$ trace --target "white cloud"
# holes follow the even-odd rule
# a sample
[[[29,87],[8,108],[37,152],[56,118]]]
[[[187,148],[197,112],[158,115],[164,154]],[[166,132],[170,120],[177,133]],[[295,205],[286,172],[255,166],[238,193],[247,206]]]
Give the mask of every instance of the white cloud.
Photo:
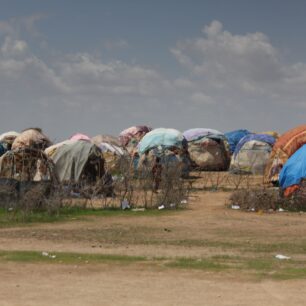
[[[32,50],[30,42],[24,38],[16,20],[0,23],[0,71],[0,84],[2,113],[1,130],[23,128],[29,125],[40,125],[53,135],[67,136],[77,130],[92,134],[105,132],[114,133],[131,124],[143,124],[167,126],[185,129],[196,126],[210,127],[224,130],[243,127],[256,130],[267,129],[286,129],[304,121],[303,112],[305,108],[306,83],[306,63],[289,64],[284,61],[280,51],[275,48],[269,38],[264,33],[250,33],[236,35],[224,30],[221,22],[215,21],[203,28],[201,36],[180,41],[170,50],[183,71],[174,80],[152,67],[115,60],[110,61],[86,52],[69,54],[56,53],[52,58],[42,59]],[[36,32],[35,22],[39,16],[28,20],[27,31]],[[129,43],[119,42],[108,47],[124,47]]]
[[[28,46],[26,42],[22,40],[13,40],[10,36],[6,36],[3,44],[1,48],[1,51],[3,55],[10,56],[20,55],[24,53],[26,51]]]

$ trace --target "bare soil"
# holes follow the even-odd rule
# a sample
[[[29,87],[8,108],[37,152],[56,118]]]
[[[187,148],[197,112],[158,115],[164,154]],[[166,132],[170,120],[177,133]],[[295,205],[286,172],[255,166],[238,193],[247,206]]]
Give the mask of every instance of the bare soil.
[[[53,252],[68,252],[173,258],[179,257],[194,258],[210,258],[214,256],[239,256],[247,258],[268,257],[274,258],[275,254],[285,254],[297,259],[305,259],[306,241],[306,213],[248,213],[229,209],[225,207],[230,192],[210,192],[196,191],[189,201],[188,209],[166,213],[159,215],[137,216],[87,217],[81,220],[5,228],[0,229],[0,251],[31,250]],[[219,272],[173,268],[165,269],[161,267],[138,263],[116,265],[111,263],[89,263],[84,265],[36,263],[1,261],[0,266],[0,306],[24,305],[143,305],[305,305],[306,295],[306,279],[300,279],[279,281],[268,279],[255,280],[246,277],[238,272]]]

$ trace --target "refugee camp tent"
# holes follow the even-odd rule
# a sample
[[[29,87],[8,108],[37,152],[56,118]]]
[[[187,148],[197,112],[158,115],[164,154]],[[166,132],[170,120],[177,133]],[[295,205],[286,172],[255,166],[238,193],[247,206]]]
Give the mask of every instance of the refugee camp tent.
[[[106,143],[119,147],[123,146],[122,145],[118,138],[114,136],[108,135],[98,135],[94,137],[91,140],[94,144],[98,145],[102,143]]]
[[[90,137],[86,135],[81,133],[78,133],[74,135],[70,138],[70,140],[83,141],[91,141]]]
[[[232,153],[234,153],[236,146],[243,137],[252,133],[247,130],[243,129],[238,129],[240,130],[236,130],[229,132],[228,132],[224,134],[229,144],[231,154]]]
[[[18,135],[19,137],[19,133],[14,131],[10,131],[5,133],[4,133],[0,135],[0,141],[1,143],[5,143],[6,144],[6,148],[9,149],[11,148],[13,142]]]
[[[266,132],[261,132],[256,134],[262,134],[269,135],[275,138],[276,139],[280,138],[279,137],[279,134],[275,131],[264,131]]]
[[[95,145],[87,141],[73,141],[73,142],[62,144],[51,157],[55,166],[55,171],[60,181],[60,182],[71,183],[77,183],[83,180],[90,182],[96,181],[98,177],[102,178],[105,172],[104,165],[104,161],[101,150]]]
[[[228,145],[225,137],[222,133],[216,130],[201,128],[194,129],[188,130],[183,133],[188,142],[188,150],[190,158],[193,163],[194,168],[199,170],[212,171],[220,171],[227,170],[229,166],[230,160],[228,149]]]
[[[75,143],[78,140],[72,140],[68,139],[70,140],[66,140],[59,143],[54,144],[45,149],[45,155],[46,153],[49,158],[50,158],[55,154],[58,149],[59,148],[63,145],[67,145]]]
[[[287,161],[284,165],[280,173],[279,178],[279,184],[284,193],[285,196],[289,196],[299,189],[301,183],[303,179],[306,179],[306,145],[304,145],[294,153]]]
[[[288,131],[282,135],[278,139],[274,145],[268,162],[265,170],[265,174],[264,179],[265,183],[277,183],[279,178],[279,174],[283,166],[286,162],[296,151],[306,143],[306,125],[302,125]]]
[[[124,162],[128,161],[129,163],[130,159],[128,152],[122,146],[118,138],[108,135],[97,135],[91,139],[92,142],[98,146],[101,150],[103,154],[105,161],[105,165],[107,169],[110,173],[118,173],[120,172]]]
[[[265,134],[249,134],[242,138],[237,145],[231,161],[230,170],[231,172],[239,174],[241,173],[258,174],[263,174],[271,152],[272,151],[272,147],[275,142],[275,138],[269,135]]]
[[[37,149],[29,147],[19,148],[13,150],[8,151],[0,157],[0,177],[2,178],[15,179],[19,181],[35,181],[45,179],[43,180],[57,179],[55,174],[53,172],[53,164],[49,161],[47,157],[42,150]]]
[[[154,165],[155,161],[158,159],[160,164],[164,167],[177,167],[178,172],[180,175],[187,176],[189,172],[189,165],[188,161],[186,157],[187,142],[183,135],[178,130],[172,129],[162,128],[158,128],[151,131],[145,135],[139,143],[138,148],[138,152],[140,153],[140,157],[139,161],[137,165],[138,169],[142,171],[146,168],[150,170]]]
[[[143,137],[146,134],[152,130],[150,127],[144,126],[134,126],[124,130],[120,133],[119,138],[121,145],[126,148],[131,155],[133,155],[137,146],[139,142]]]
[[[186,141],[183,135],[178,130],[172,129],[158,128],[151,131],[144,136],[140,142],[138,148],[139,153],[143,154],[144,153],[152,149],[157,148],[161,150],[166,149],[173,148],[177,148],[182,149],[185,142],[186,145]]]
[[[25,130],[17,136],[13,142],[12,147],[12,149],[29,148],[45,149],[46,148],[52,144],[48,137],[44,135],[40,128],[31,128]]]

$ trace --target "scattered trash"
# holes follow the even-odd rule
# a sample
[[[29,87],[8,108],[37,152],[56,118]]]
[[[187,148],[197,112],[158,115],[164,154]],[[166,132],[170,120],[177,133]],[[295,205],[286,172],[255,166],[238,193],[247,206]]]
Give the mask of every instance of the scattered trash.
[[[9,212],[13,211],[13,208],[11,207],[9,208],[8,209]]]
[[[182,199],[181,204],[187,204],[189,202],[187,200],[183,200]]]
[[[160,205],[158,208],[158,210],[166,209],[165,208],[165,206],[164,205]]]
[[[281,260],[288,260],[292,258],[281,254],[279,254],[274,257]]]
[[[56,255],[52,255],[47,252],[42,252],[42,256],[44,256],[54,259],[56,258]]]
[[[141,212],[145,211],[145,208],[135,208],[130,211],[137,212]]]
[[[121,203],[121,207],[123,210],[128,209],[130,209],[130,207],[129,203],[125,198]]]
[[[240,206],[238,205],[232,205],[231,208],[235,210],[239,210],[240,208]]]
[[[171,205],[170,203],[170,208],[175,208],[176,206],[176,204],[172,203]]]
[[[284,212],[287,211],[281,208],[279,208],[278,211],[280,212]]]

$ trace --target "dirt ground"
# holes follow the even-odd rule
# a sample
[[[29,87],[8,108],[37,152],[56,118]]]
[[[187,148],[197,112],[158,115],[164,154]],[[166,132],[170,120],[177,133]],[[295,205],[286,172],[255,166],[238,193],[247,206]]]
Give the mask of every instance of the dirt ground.
[[[123,255],[130,256],[161,257],[166,259],[179,258],[214,258],[218,256],[237,256],[250,259],[263,258],[274,258],[276,254],[284,254],[303,262],[306,258],[306,213],[248,213],[229,209],[225,207],[230,192],[205,192],[196,191],[189,200],[188,209],[180,211],[163,212],[159,215],[88,217],[84,219],[53,223],[33,224],[29,226],[10,227],[0,229],[0,251],[36,251]],[[2,261],[0,263],[0,306],[23,305],[83,305],[246,305],[305,305],[306,295],[306,279],[300,278],[281,280],[266,278],[252,278],[237,270],[233,272],[196,269],[166,268],[156,265],[145,264],[136,262],[128,265],[108,263],[89,263],[81,265],[60,263]]]

